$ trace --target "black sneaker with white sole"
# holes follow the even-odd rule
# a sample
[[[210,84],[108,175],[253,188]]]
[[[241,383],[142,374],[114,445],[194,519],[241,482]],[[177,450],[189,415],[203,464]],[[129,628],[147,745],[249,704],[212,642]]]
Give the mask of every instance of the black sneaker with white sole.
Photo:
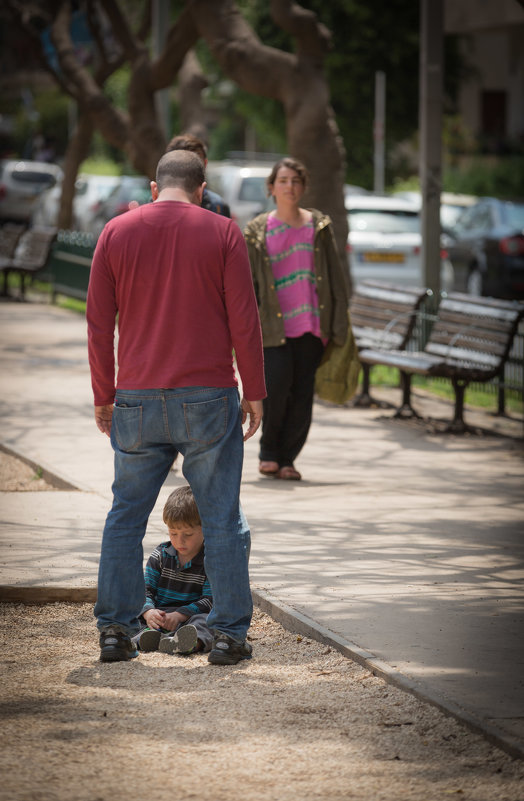
[[[211,651],[208,656],[208,662],[219,665],[233,665],[238,663],[239,661],[252,658],[252,646],[245,641],[241,642],[237,641],[222,632],[214,637]]]
[[[138,652],[130,637],[116,627],[111,626],[102,630],[100,634],[100,662],[107,662],[126,661],[138,656]]]
[[[193,624],[188,624],[180,627],[173,635],[162,635],[158,648],[160,652],[171,654],[177,653],[186,655],[195,652],[198,648],[198,642],[197,629]]]

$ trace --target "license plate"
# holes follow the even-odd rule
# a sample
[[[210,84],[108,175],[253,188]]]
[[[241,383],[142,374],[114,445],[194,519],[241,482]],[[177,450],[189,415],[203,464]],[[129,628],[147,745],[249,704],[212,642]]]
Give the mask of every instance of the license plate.
[[[387,252],[365,252],[360,254],[361,256],[361,261],[375,263],[379,262],[386,263],[404,263],[405,258],[403,253]]]

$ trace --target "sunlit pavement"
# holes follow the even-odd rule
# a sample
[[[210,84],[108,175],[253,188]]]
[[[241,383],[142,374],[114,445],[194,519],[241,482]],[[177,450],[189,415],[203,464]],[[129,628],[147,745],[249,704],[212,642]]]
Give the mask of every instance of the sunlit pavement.
[[[391,420],[392,409],[361,410],[316,403],[310,437],[296,465],[303,475],[301,483],[259,477],[256,439],[246,444],[242,502],[252,529],[251,578],[256,601],[287,625],[332,644],[386,678],[455,715],[515,755],[524,756],[524,700],[523,547],[524,485],[522,422],[466,410],[466,422],[489,432],[461,437],[437,433],[427,422]],[[95,428],[86,347],[86,327],[83,317],[43,303],[0,303],[1,444],[41,467],[60,489],[54,492],[2,493],[1,579],[4,600],[90,600],[94,597],[101,530],[111,500],[112,452],[108,440]],[[144,542],[145,555],[164,537],[161,509],[169,492],[184,481],[178,461],[159,497]],[[417,390],[413,401],[423,416],[451,420],[453,406]],[[398,390],[375,390],[377,397],[397,403]]]

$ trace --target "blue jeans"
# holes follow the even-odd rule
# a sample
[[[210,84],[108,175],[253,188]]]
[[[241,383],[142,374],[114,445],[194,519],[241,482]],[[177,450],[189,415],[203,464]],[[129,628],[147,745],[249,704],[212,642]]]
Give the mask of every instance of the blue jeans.
[[[213,595],[213,607],[208,617],[208,627],[240,641],[244,640],[251,621],[253,608],[249,582],[248,563],[250,548],[250,532],[239,501],[243,456],[243,437],[239,396],[236,388],[189,387],[179,389],[117,390],[112,421],[111,442],[115,455],[115,477],[113,485],[113,504],[105,522],[99,567],[97,600],[94,611],[99,629],[113,625],[133,637],[140,629],[138,617],[145,601],[142,543],[149,517],[175,457],[179,451],[183,456],[183,473],[192,489],[201,517],[205,546],[205,567]]]

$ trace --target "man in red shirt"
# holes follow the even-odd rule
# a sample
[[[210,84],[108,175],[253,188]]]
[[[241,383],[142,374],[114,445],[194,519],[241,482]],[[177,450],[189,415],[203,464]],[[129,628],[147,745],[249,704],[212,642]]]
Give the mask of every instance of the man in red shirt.
[[[153,201],[108,222],[100,236],[93,257],[87,303],[88,343],[97,428],[110,436],[116,459],[112,507],[107,517],[102,542],[95,613],[100,634],[101,661],[121,661],[137,656],[130,638],[139,631],[138,617],[145,599],[142,543],[149,516],[174,459],[180,451],[184,458],[182,470],[193,491],[200,512],[205,544],[205,570],[211,584],[214,603],[207,623],[216,636],[208,660],[216,664],[232,664],[251,657],[251,646],[244,640],[253,614],[248,571],[250,533],[239,502],[244,442],[259,428],[265,391],[261,331],[247,251],[241,231],[232,220],[199,207],[205,182],[203,164],[196,154],[177,150],[162,156],[152,188]],[[118,369],[115,383],[114,331],[118,314]],[[240,402],[233,360],[234,351],[244,395]],[[243,437],[242,425],[249,417],[249,426]]]

